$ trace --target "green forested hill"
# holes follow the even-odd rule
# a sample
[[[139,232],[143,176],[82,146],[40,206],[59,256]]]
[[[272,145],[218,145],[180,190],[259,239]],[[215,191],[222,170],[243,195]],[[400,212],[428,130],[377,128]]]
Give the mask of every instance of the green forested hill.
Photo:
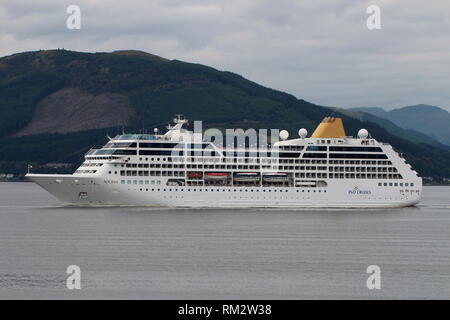
[[[405,136],[399,137],[374,124],[296,98],[289,94],[261,86],[234,73],[221,71],[202,65],[167,59],[141,52],[127,51],[108,53],[84,53],[59,50],[21,53],[0,59],[0,172],[24,173],[28,162],[40,165],[50,162],[64,162],[79,163],[84,153],[93,145],[98,145],[106,142],[106,134],[114,135],[120,129],[111,123],[126,123],[125,131],[139,131],[144,127],[150,128],[167,122],[177,113],[182,113],[192,120],[203,120],[206,126],[254,128],[273,128],[288,129],[294,137],[299,127],[305,127],[311,132],[324,116],[342,116],[348,135],[354,135],[362,127],[367,128],[376,139],[389,142],[400,152],[404,153],[417,171],[423,176],[450,177],[450,151],[440,147],[412,141]],[[131,117],[116,118],[117,109],[105,110],[105,101],[113,101],[118,96],[126,98]],[[85,123],[80,131],[68,130],[71,119]],[[83,101],[89,101],[89,109],[79,109]],[[77,88],[69,92],[68,88]],[[103,112],[94,112],[98,108]]]

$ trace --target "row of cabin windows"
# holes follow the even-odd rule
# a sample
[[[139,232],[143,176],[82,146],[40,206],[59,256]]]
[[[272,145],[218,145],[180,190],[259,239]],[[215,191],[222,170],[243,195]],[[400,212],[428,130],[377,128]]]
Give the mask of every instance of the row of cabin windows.
[[[398,186],[403,187],[403,186],[407,187],[409,186],[413,187],[414,185],[414,183],[403,183],[399,182],[401,183],[394,182],[396,183],[389,182],[391,183],[384,182],[380,182],[379,181],[378,186],[382,187],[380,186],[393,186],[397,187]]]
[[[302,151],[304,148],[304,146],[279,146],[279,149],[285,151]]]
[[[214,151],[209,151],[186,152],[182,150],[174,150],[170,151],[164,150],[140,150],[138,155],[163,155],[177,157],[187,156],[188,157],[214,157],[220,155]],[[241,157],[247,157],[245,158],[253,157],[260,158],[258,157],[291,158],[299,158],[300,154],[299,152],[280,152],[277,154],[273,154],[269,152],[259,153],[261,152],[223,152],[223,156],[232,158]]]
[[[272,169],[294,171],[316,171],[343,172],[398,172],[397,168],[391,167],[354,167],[346,166],[348,167],[320,166],[293,166],[295,165],[288,166],[284,165],[270,166],[248,165],[201,165],[189,164],[185,165],[169,164],[162,164],[140,165],[137,167],[130,164],[126,166],[129,168],[174,169],[213,169],[236,170],[257,170]]]
[[[382,152],[382,149],[379,147],[360,147],[342,146],[330,146],[329,149],[330,151],[353,152]]]
[[[354,153],[356,154],[338,153],[329,153],[331,154],[323,153],[304,153],[303,158],[325,158],[329,157],[331,159],[388,159],[388,157],[384,154],[362,154]]]
[[[167,176],[184,177],[186,172],[182,171],[145,171],[139,170],[141,171],[127,170],[121,170],[120,173],[121,176]]]
[[[329,178],[344,179],[342,178],[351,179],[402,179],[402,176],[399,174],[383,174],[347,173],[337,173],[315,172],[303,172],[299,173],[295,173],[295,178]],[[181,171],[126,171],[124,170],[119,172],[121,176],[164,176],[185,177],[185,172]]]
[[[164,143],[152,142],[150,143],[139,143],[139,148],[157,148],[166,149],[170,148],[171,149],[176,147],[184,149],[184,148],[193,149],[204,149],[210,145],[209,143],[203,144],[190,144],[176,143],[166,142]],[[137,143],[127,142],[109,142],[103,147],[108,148],[136,148],[138,147]]]
[[[341,179],[402,179],[402,176],[399,174],[375,174],[353,173],[316,173],[311,173],[305,172],[307,173],[295,173],[295,178],[320,178]]]
[[[136,185],[161,185],[161,181],[157,180],[121,180],[121,184]],[[414,183],[401,183],[394,182],[396,183],[390,182],[391,183],[383,182],[378,182],[378,186],[382,187],[383,186],[404,187],[402,186],[409,187],[413,187]],[[211,189],[206,188],[204,189],[198,189],[198,191],[210,191],[215,192],[213,191],[221,192],[219,191],[226,192],[224,191],[232,192],[230,191],[239,192],[254,192],[253,189],[247,190],[249,189],[215,189],[217,190]],[[276,191],[283,192],[288,192],[288,190],[280,190],[262,189],[262,192],[278,192]],[[176,188],[172,190],[170,187],[169,189],[162,189],[164,191],[168,191],[170,192],[179,190]],[[310,190],[302,190],[302,192],[310,192]],[[326,192],[326,190],[319,190],[317,191],[322,192],[320,191]],[[255,192],[259,192],[259,189],[256,189]],[[161,192],[161,188],[156,190]],[[296,192],[301,192],[297,188]],[[155,189],[151,189],[151,191],[155,191]],[[191,191],[191,188],[186,190]],[[197,189],[192,189],[195,192]],[[185,189],[180,189],[181,191]],[[148,191],[148,189],[145,190]]]
[[[192,169],[252,169],[257,170],[265,167],[266,166],[253,165],[213,165],[191,164],[185,164],[187,165],[181,164],[128,164],[124,165],[120,165],[123,167],[132,168],[152,168],[185,169],[183,168]],[[269,168],[272,166],[267,166]]]
[[[302,164],[335,164],[378,165],[392,165],[391,161],[384,160],[380,161],[370,160],[335,160],[305,159],[281,159],[277,158],[273,159],[255,158],[242,158],[238,159],[234,158],[172,158],[168,158],[139,158],[140,161],[151,161],[176,162],[189,163],[187,162],[196,163],[206,163],[210,162],[219,163],[271,163]]]
[[[296,164],[328,164],[359,165],[392,165],[391,161],[358,160],[317,160],[313,159],[309,160],[301,159],[303,160],[286,160],[282,159],[278,160],[274,159],[254,159],[255,161],[253,163],[263,163]],[[170,158],[150,158],[150,161],[177,162],[170,159]],[[192,159],[191,163],[207,163],[207,161],[201,161],[202,159]],[[225,161],[228,160],[234,160],[232,159],[224,159],[223,163],[238,163],[235,161]],[[240,161],[240,163],[252,163],[249,159],[237,159],[240,160],[248,160],[246,161]],[[149,161],[149,158],[140,158],[140,161]],[[128,167],[132,165],[136,168],[137,164],[130,164],[125,165]],[[144,165],[144,166],[149,164],[140,164],[138,165]],[[194,160],[199,160],[195,162]],[[184,163],[184,161],[179,161]]]
[[[182,156],[193,157],[214,157],[220,155],[214,151],[209,151],[185,152],[186,151],[176,149],[171,151],[167,150],[140,150],[138,155],[162,155],[178,157]],[[281,152],[273,154],[269,152],[258,152],[223,152],[223,157],[229,157],[233,158],[238,157],[247,157],[245,158],[254,157],[263,157],[295,158],[299,158],[300,154],[299,152]],[[136,152],[132,153],[126,153],[129,154],[136,154]],[[113,154],[118,154],[117,152]]]
[[[176,147],[182,149],[204,149],[212,145],[208,144],[194,144],[172,143],[160,143],[152,142],[150,143],[139,143],[139,148],[166,149],[172,149]],[[328,150],[333,151],[360,152],[382,152],[382,149],[379,147],[370,147],[334,146],[330,146]],[[137,148],[137,144],[128,142],[111,142],[107,144],[106,143],[105,148]],[[280,146],[279,149],[285,151],[299,151],[303,150],[304,146]],[[328,146],[308,146],[306,150],[309,151],[327,151]],[[229,157],[233,155],[232,151],[229,155]]]
[[[330,172],[380,172],[398,172],[397,168],[391,167],[334,167],[330,166],[329,169]]]
[[[341,159],[387,159],[388,157],[384,154],[361,154],[357,153],[353,154],[341,153],[330,153],[329,155],[326,153],[304,153],[302,158],[326,159],[324,158]],[[262,157],[295,158],[300,158],[300,152],[280,152],[277,154],[273,155],[270,153],[265,153],[261,154],[257,152],[252,153],[252,152],[239,153],[235,152],[224,152],[224,157]],[[179,150],[175,151],[155,150],[140,150],[139,153],[141,155],[169,155],[177,157],[184,156],[184,151]],[[216,157],[216,151],[206,151],[202,154],[201,152],[195,153],[190,152],[185,155],[189,157],[195,156],[202,157]],[[135,152],[133,153],[123,153],[126,154],[136,154]],[[123,154],[121,153],[113,153],[116,154]],[[122,150],[125,151],[130,151],[128,150]]]
[[[85,163],[87,162],[83,163],[79,166],[82,167],[99,167],[103,166],[103,163]]]
[[[123,165],[120,167],[135,168],[155,168],[182,169],[186,168],[191,169],[248,169],[252,170],[269,169],[275,167],[286,170],[323,170],[336,171],[374,172],[397,172],[397,169],[393,167],[384,167],[392,162],[379,162],[378,165],[384,165],[382,167],[339,167],[330,165],[329,167],[323,166],[315,167],[317,166],[308,166],[286,165],[254,165],[232,165],[218,164],[214,165],[192,164],[176,164],[168,163],[158,164],[160,163],[153,164],[143,163],[137,164],[135,163]],[[350,163],[345,163],[345,165],[349,165],[353,161],[349,161]],[[373,165],[377,165],[376,161]],[[309,163],[314,165],[314,162]]]
[[[80,174],[80,173],[83,174],[93,174],[97,172],[97,170],[83,170],[77,169],[75,172],[75,173]]]
[[[187,188],[189,189],[167,188],[161,189],[145,189],[145,191],[162,191],[167,192],[165,191],[174,192],[180,191],[207,192],[263,192],[286,193],[290,191],[295,191],[291,190],[263,189],[265,188],[259,189],[237,189],[239,188],[233,189],[218,189],[210,188],[212,189],[206,188],[193,189]],[[138,185],[145,185],[150,184],[149,181],[141,180],[121,180],[121,184]],[[303,192],[317,192],[321,193],[321,192],[325,193],[328,191],[319,189],[317,190],[304,190],[295,189],[296,193]],[[157,181],[157,184],[160,184],[160,181]],[[140,191],[144,191],[141,188]],[[154,182],[156,181],[151,181]],[[155,183],[150,183],[153,184]]]
[[[187,143],[189,144],[179,143],[160,143],[153,142],[149,143],[139,143],[139,147],[142,148],[175,148],[175,147],[183,149],[185,148],[190,149],[204,149],[211,145],[209,143],[199,144],[193,144]]]
[[[99,149],[101,150],[96,150],[94,153],[94,155],[137,155],[137,151],[136,150],[128,149]]]
[[[390,161],[376,161],[358,160],[329,160],[329,164],[343,164],[368,165],[392,165],[392,162]]]
[[[136,143],[126,142],[109,142],[103,147],[106,148],[136,148],[137,146],[137,144]]]
[[[382,149],[379,147],[366,147],[338,146],[330,146],[329,151],[350,152],[382,152]],[[308,146],[306,150],[307,151],[327,151],[328,147],[326,146]]]
[[[101,160],[103,161],[108,160],[106,161],[117,160],[121,158],[119,157],[109,156],[108,158],[107,156],[101,157],[95,157],[91,155],[87,155],[86,158],[88,160]],[[130,158],[127,159],[130,160]]]
[[[158,180],[121,180],[121,184],[132,184],[137,185],[135,184],[156,185],[160,185],[162,181]],[[402,186],[409,187],[414,187],[414,183],[405,183],[401,182],[397,183],[398,182],[379,182],[378,185],[380,187],[385,186],[404,187]],[[175,191],[179,191],[176,188]],[[227,190],[231,192],[231,189]],[[216,189],[218,191],[221,189]],[[168,191],[172,191],[171,189]],[[164,191],[166,191],[165,188]],[[276,190],[273,191],[276,192]],[[286,192],[288,192],[287,189]]]
[[[339,153],[312,153],[308,152],[303,154],[303,158],[323,159],[328,157],[334,159],[387,159],[387,155],[383,154]],[[240,157],[247,157],[245,158],[253,157],[294,158],[300,158],[300,152],[279,152],[278,154],[253,152],[224,152],[224,156],[233,158]],[[176,157],[184,157],[186,153],[182,150],[175,149],[173,150],[139,150],[139,155],[169,156]],[[137,155],[137,150],[127,149],[101,149],[95,151],[95,155]],[[189,152],[185,156],[189,157],[195,156],[199,157],[215,157],[220,155],[214,151],[209,151]]]
[[[159,180],[121,180],[121,184],[138,184],[155,185],[161,185],[161,181]]]

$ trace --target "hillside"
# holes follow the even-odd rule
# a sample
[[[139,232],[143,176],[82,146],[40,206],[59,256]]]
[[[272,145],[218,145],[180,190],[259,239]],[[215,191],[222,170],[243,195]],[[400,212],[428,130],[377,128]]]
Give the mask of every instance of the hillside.
[[[421,105],[408,106],[388,111],[381,108],[354,108],[350,110],[364,112],[389,120],[398,126],[405,129],[418,131],[433,138],[443,144],[450,146],[450,113],[447,111],[441,108],[429,105],[419,104]]]
[[[363,122],[370,122],[375,123],[382,127],[387,131],[392,134],[403,139],[416,143],[428,144],[440,148],[449,149],[449,146],[448,146],[429,136],[421,132],[414,130],[409,129],[405,129],[395,124],[391,121],[386,118],[379,116],[373,114],[382,114],[382,112],[386,113],[385,109],[377,108],[369,108],[374,110],[370,112],[357,111],[362,109],[364,110],[367,108],[356,108],[354,109],[336,109],[340,112],[354,118],[358,119]]]
[[[24,173],[27,163],[33,163],[38,166],[51,162],[67,162],[76,165],[82,161],[84,152],[94,145],[100,145],[106,142],[106,134],[113,135],[123,129],[130,132],[163,125],[177,113],[183,113],[190,119],[202,119],[206,127],[279,128],[287,129],[294,135],[300,127],[305,127],[311,132],[323,117],[331,115],[343,117],[348,135],[355,135],[360,128],[366,127],[377,140],[389,142],[407,157],[415,168],[424,176],[450,177],[450,151],[431,144],[413,142],[408,135],[400,137],[374,123],[299,99],[289,94],[261,86],[234,73],[221,71],[202,65],[166,59],[139,51],[124,51],[109,53],[84,53],[59,50],[20,53],[0,59],[0,172]]]

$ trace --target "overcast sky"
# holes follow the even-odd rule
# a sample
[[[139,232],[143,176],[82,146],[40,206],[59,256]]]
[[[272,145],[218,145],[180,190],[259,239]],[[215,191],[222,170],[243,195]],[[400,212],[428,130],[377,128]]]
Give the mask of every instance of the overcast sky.
[[[293,94],[297,97],[322,105],[343,107],[378,106],[390,108],[421,103],[436,105],[450,110],[450,0],[442,0],[202,0],[133,0],[123,1],[101,0],[0,0],[0,56],[31,50],[60,48],[92,52],[131,49],[141,50],[168,58],[205,64],[219,69],[232,71],[261,84]],[[81,9],[81,30],[68,30],[66,26],[66,7],[76,3]],[[366,9],[373,3],[381,8],[381,30],[368,30]]]

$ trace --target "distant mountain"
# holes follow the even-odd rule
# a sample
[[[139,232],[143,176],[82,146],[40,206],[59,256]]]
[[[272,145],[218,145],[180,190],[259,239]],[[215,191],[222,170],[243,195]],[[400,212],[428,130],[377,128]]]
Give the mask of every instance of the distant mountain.
[[[432,145],[440,148],[449,149],[450,147],[425,134],[418,131],[413,130],[405,129],[395,124],[389,120],[380,116],[376,116],[372,113],[382,114],[382,112],[387,112],[380,108],[373,108],[373,113],[362,112],[355,110],[360,110],[358,107],[354,109],[337,109],[342,113],[354,118],[358,119],[363,122],[370,122],[378,124],[392,134],[415,143],[422,143]],[[361,110],[367,110],[365,108],[361,108]]]
[[[402,152],[415,169],[423,176],[450,177],[450,151],[427,137],[420,139],[411,138],[412,133],[400,128],[390,129],[359,115],[316,105],[283,92],[264,87],[233,73],[221,71],[202,65],[167,59],[143,52],[130,50],[107,53],[85,53],[62,50],[48,50],[22,53],[0,58],[0,172],[24,174],[27,163],[32,163],[37,171],[51,170],[47,163],[71,163],[76,167],[83,159],[83,155],[90,147],[104,144],[107,140],[106,135],[114,135],[121,131],[138,132],[164,126],[176,113],[183,113],[191,120],[203,120],[204,127],[231,128],[277,128],[289,130],[294,137],[299,128],[304,127],[311,132],[324,117],[332,115],[343,118],[347,134],[355,136],[360,128],[364,127],[378,140],[391,143],[398,151]]]
[[[433,138],[443,144],[450,146],[450,113],[443,109],[435,106],[420,104],[421,105],[408,106],[388,111],[381,108],[354,108],[349,110],[355,111],[359,111],[371,114],[380,118],[387,119],[402,128],[418,131]]]

